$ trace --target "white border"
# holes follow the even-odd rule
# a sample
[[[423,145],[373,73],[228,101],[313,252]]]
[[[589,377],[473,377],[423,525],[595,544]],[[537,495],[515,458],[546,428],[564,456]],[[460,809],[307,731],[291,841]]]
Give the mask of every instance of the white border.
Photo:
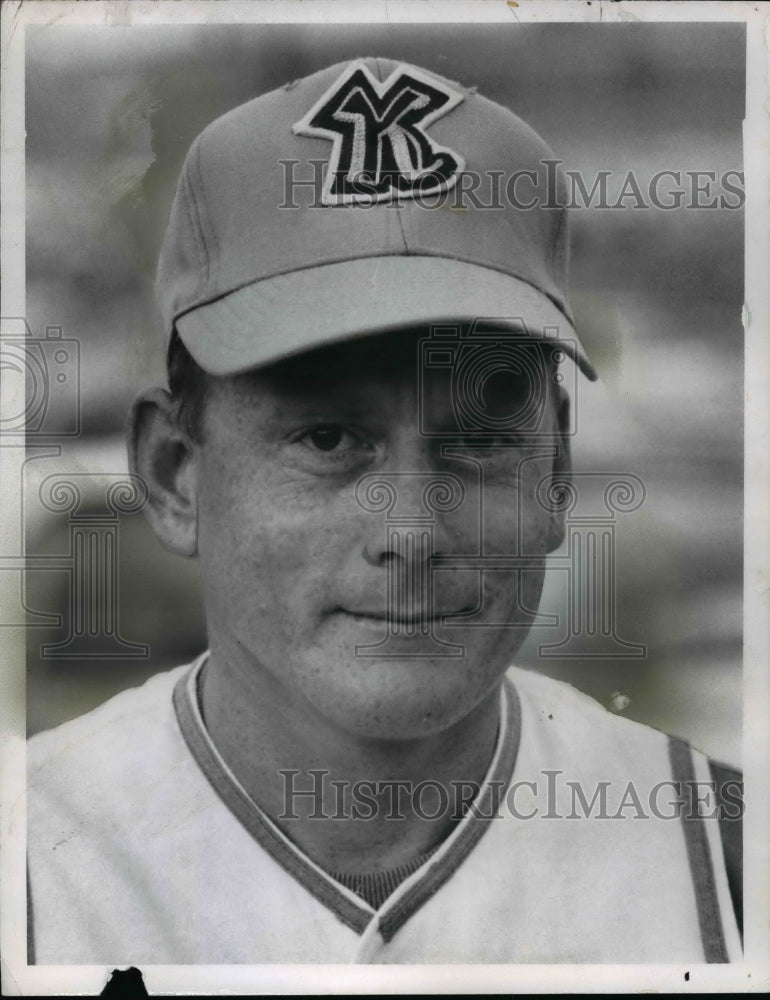
[[[334,993],[471,992],[596,993],[649,990],[681,993],[737,991],[765,992],[770,978],[770,902],[767,889],[770,866],[770,808],[767,795],[770,616],[769,528],[770,452],[768,389],[770,382],[770,254],[770,204],[767,193],[770,174],[768,41],[770,37],[769,3],[627,2],[618,3],[530,0],[371,0],[366,4],[336,0],[152,0],[92,0],[86,4],[57,0],[7,0],[2,7],[2,301],[0,315],[24,316],[24,209],[17,192],[24,190],[24,35],[26,26],[47,24],[92,25],[240,23],[399,22],[564,22],[677,21],[744,22],[747,26],[747,110],[744,128],[746,197],[746,304],[745,729],[746,792],[751,805],[747,818],[745,961],[728,966],[691,966],[687,983],[679,966],[369,966],[154,966],[141,969],[149,993]],[[24,867],[24,722],[16,709],[24,695],[24,636],[4,629],[4,671],[0,679],[2,815],[2,976],[5,995],[99,993],[110,976],[111,966],[26,966]],[[0,495],[3,510],[1,545],[14,547],[13,530],[19,523],[19,497],[6,487]],[[4,472],[13,456],[4,447],[0,460]],[[13,475],[3,475],[0,483],[18,482]]]

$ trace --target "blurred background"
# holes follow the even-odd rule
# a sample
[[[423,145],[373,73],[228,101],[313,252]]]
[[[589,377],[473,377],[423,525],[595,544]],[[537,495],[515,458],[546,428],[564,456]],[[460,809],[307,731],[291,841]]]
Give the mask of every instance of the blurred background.
[[[30,734],[75,716],[155,672],[190,659],[207,644],[196,563],[163,551],[142,515],[104,507],[105,488],[126,470],[123,430],[128,405],[141,386],[165,379],[152,291],[153,268],[183,158],[192,139],[210,120],[239,103],[331,63],[359,55],[381,55],[419,63],[507,105],[538,130],[569,170],[580,171],[589,187],[599,171],[610,171],[611,204],[632,169],[643,192],[658,170],[740,171],[744,103],[744,29],[739,24],[512,24],[491,25],[230,25],[28,29],[26,84],[27,178],[27,320],[34,336],[44,340],[48,327],[60,327],[70,365],[79,350],[79,370],[67,378],[80,399],[80,433],[59,441],[60,455],[27,456],[26,551],[41,562],[27,573],[24,600],[29,614],[28,727]],[[740,763],[742,619],[743,212],[726,208],[639,208],[630,197],[622,208],[572,212],[572,300],[581,337],[601,377],[600,384],[575,381],[578,432],[572,446],[577,469],[634,474],[645,486],[644,503],[612,519],[616,611],[614,649],[644,655],[606,656],[590,638],[556,650],[544,650],[566,637],[566,548],[555,554],[541,610],[560,615],[561,627],[534,629],[517,662],[568,681],[616,711],[684,738],[722,760]],[[72,578],[67,557],[77,529],[97,561],[105,550],[117,566],[116,627],[108,649],[73,621],[71,596],[95,584]],[[51,474],[76,474],[83,490],[75,514],[48,489],[48,506],[34,499]],[[54,433],[68,421],[73,397],[51,393],[44,431]]]

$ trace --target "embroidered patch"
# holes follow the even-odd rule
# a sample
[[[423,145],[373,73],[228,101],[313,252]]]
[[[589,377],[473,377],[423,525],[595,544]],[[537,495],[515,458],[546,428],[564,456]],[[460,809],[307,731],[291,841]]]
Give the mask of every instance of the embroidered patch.
[[[323,204],[331,205],[385,201],[394,198],[413,198],[449,190],[466,164],[459,154],[434,142],[425,131],[433,122],[455,108],[464,99],[461,93],[409,66],[399,65],[384,82],[378,81],[363,62],[357,62],[347,69],[293,128],[295,134],[323,138],[331,141],[333,146],[322,194]]]

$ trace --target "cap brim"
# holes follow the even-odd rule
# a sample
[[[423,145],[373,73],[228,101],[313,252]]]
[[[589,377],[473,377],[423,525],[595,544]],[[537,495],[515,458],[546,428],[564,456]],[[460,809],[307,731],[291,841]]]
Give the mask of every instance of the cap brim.
[[[176,328],[189,352],[200,366],[213,375],[230,375],[270,364],[302,352],[337,342],[414,325],[480,320],[519,327],[535,337],[557,344],[593,382],[597,377],[580,344],[572,324],[560,309],[535,287],[509,274],[460,260],[436,257],[395,255],[363,258],[294,271],[251,284],[177,317]]]

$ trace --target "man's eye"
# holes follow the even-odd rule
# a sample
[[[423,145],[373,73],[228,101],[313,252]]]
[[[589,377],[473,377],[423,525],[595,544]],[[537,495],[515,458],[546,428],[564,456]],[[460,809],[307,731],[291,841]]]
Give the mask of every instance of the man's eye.
[[[314,429],[307,436],[307,440],[317,449],[321,451],[332,451],[339,447],[343,439],[345,433],[343,428],[335,426]]]
[[[370,450],[371,446],[365,440],[355,433],[342,425],[321,425],[313,428],[305,433],[301,439],[305,445],[315,452],[343,455],[352,455],[358,452]]]

